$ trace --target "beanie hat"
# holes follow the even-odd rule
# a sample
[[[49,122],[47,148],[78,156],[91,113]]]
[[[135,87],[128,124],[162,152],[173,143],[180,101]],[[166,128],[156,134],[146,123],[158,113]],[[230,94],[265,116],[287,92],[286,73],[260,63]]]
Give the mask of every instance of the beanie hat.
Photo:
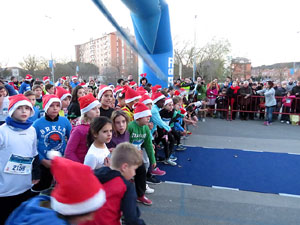
[[[141,86],[137,88],[136,91],[142,96],[146,94],[148,94],[148,92]]]
[[[152,92],[153,93],[159,92],[157,91],[159,90],[163,87],[160,85],[156,85],[151,88]]]
[[[19,95],[10,96],[9,98],[9,102],[8,113],[10,117],[11,117],[15,110],[20,106],[29,106],[31,109],[31,115],[29,116],[33,116],[34,114],[34,110],[32,105],[28,98],[26,97],[22,94],[17,94]]]
[[[92,95],[94,94],[90,93],[86,95],[81,97],[78,99],[80,106],[81,114],[82,114],[86,113],[92,109],[97,106],[99,106],[102,104]]]
[[[78,77],[76,76],[72,76],[72,81],[76,79],[78,79]]]
[[[165,101],[164,105],[166,105],[174,101],[170,98],[166,98]]]
[[[143,95],[141,99],[138,101],[145,104],[145,105],[148,104],[153,103],[153,102],[149,95]]]
[[[51,167],[51,171],[57,183],[53,190],[51,194],[51,208],[55,211],[63,215],[67,216],[78,215],[96,211],[98,209],[105,203],[106,199],[104,188],[94,174],[90,167],[74,161],[61,157],[56,157],[52,160]]]
[[[44,76],[43,78],[43,82],[47,82],[51,80],[50,79],[48,76]]]
[[[98,98],[100,101],[102,96],[106,91],[110,91],[113,92],[112,88],[106,85],[100,85],[99,88]]]
[[[56,94],[61,101],[63,101],[66,97],[70,96],[71,98],[72,96],[70,93],[70,92],[63,88],[59,86],[57,87],[56,88]]]
[[[55,95],[44,95],[42,99],[43,101],[43,108],[46,114],[47,112],[47,111],[50,106],[53,102],[58,102],[60,103],[60,107],[62,107],[62,104],[59,98]]]
[[[31,81],[32,80],[32,76],[29,74],[28,73],[25,77],[25,81]]]
[[[163,94],[159,92],[154,92],[156,93],[152,93],[152,99],[153,103],[155,103],[159,101],[160,100],[165,98],[165,94],[164,96]]]
[[[134,90],[128,86],[124,86],[123,89],[122,93],[125,93],[125,102],[126,104],[131,102],[137,99],[140,99],[141,97],[138,92]]]
[[[134,120],[136,120],[140,118],[151,116],[152,116],[151,111],[144,103],[141,103],[139,102],[134,105]]]

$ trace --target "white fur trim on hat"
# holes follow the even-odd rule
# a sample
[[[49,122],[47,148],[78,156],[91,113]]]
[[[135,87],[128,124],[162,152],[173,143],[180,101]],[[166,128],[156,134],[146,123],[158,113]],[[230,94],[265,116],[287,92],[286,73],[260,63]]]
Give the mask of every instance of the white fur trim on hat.
[[[125,100],[125,103],[129,103],[137,99],[140,99],[141,98],[140,94],[139,96],[136,96],[132,98]]]
[[[164,105],[166,105],[174,101],[171,100],[173,99],[166,99]]]
[[[45,113],[47,113],[47,111],[50,106],[53,102],[59,102],[60,103],[60,107],[62,107],[62,104],[59,98],[58,97],[56,98],[50,98],[48,102],[46,104],[44,108]]]
[[[61,157],[62,155],[59,151],[53,150],[47,151],[47,155],[46,153],[47,158],[51,160],[55,158],[53,157]]]
[[[157,98],[153,100],[153,103],[155,103],[162,99],[166,98],[165,95],[162,94],[162,95]]]
[[[83,114],[89,111],[95,107],[97,106],[101,106],[101,103],[97,100],[96,100],[91,103],[86,107],[82,109],[81,110],[81,114]]]
[[[89,199],[85,201],[79,203],[71,204],[67,204],[59,202],[53,197],[51,197],[51,208],[55,211],[63,215],[76,215],[83,214],[95,211],[101,207],[106,201],[106,197],[104,189],[100,189],[98,193],[97,193]]]
[[[73,96],[69,93],[67,93],[63,95],[60,99],[62,101],[67,97],[71,97]]]
[[[104,92],[109,91],[113,92],[112,88],[111,88],[107,86],[107,87],[102,88],[99,92],[98,95],[98,99],[101,100],[101,98],[104,93]]]
[[[25,106],[25,105],[30,107],[31,108],[31,112],[30,117],[34,115],[34,110],[32,105],[29,101],[25,100],[21,100],[21,101],[16,102],[10,109],[8,112],[9,116],[11,117],[15,110],[20,106]]]
[[[136,120],[143,117],[152,116],[151,111],[150,110],[146,110],[138,113],[134,113],[134,120]]]
[[[147,99],[142,102],[143,103],[146,105],[151,103],[152,105],[153,101],[151,99]]]

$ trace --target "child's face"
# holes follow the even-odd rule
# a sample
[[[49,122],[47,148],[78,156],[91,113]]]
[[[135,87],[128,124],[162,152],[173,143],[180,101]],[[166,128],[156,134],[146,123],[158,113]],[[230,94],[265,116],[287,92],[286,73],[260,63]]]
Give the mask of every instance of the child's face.
[[[103,126],[103,128],[98,132],[99,133],[95,135],[95,138],[94,136],[96,142],[101,143],[109,143],[111,141],[112,135],[112,125],[109,123],[107,123],[107,124]]]
[[[174,107],[175,110],[179,110],[181,106],[179,102],[175,104]]]
[[[115,118],[114,123],[115,128],[118,133],[123,134],[125,133],[127,125],[126,120],[123,116],[117,116],[119,117]]]
[[[78,98],[84,96],[85,96],[85,92],[83,88],[80,88],[77,92],[77,96]]]
[[[150,116],[146,117],[143,117],[138,119],[137,121],[140,126],[147,125],[148,125],[148,124],[150,120]]]
[[[120,107],[124,107],[126,105],[125,100],[125,98],[121,99],[121,98],[116,99],[118,100],[118,104]]]
[[[58,102],[53,102],[49,107],[46,113],[47,113],[47,114],[50,118],[54,118],[58,116],[60,109],[61,111],[60,103]]]
[[[26,122],[27,120],[30,116],[31,112],[31,108],[29,106],[25,105],[24,106],[20,106],[16,109],[12,115],[12,118],[16,120],[17,121],[22,122]]]
[[[131,179],[136,175],[136,169],[139,167],[136,165],[129,166],[126,162],[125,164],[123,164],[121,169],[121,173],[126,180],[130,180]]]
[[[152,103],[149,103],[145,105],[149,108],[150,111],[152,108]]]
[[[54,94],[55,90],[54,86],[53,88],[52,86],[50,89],[49,88],[47,92],[50,94]]]
[[[42,89],[40,88],[36,88],[34,91],[36,98],[40,98],[42,94]]]
[[[104,92],[104,93],[101,98],[101,105],[107,106],[111,106],[111,105],[113,99],[113,95],[112,91],[108,91]]]
[[[62,100],[62,108],[66,108],[70,105],[71,97],[69,96],[65,98]]]
[[[88,93],[93,93],[93,89],[92,88],[88,88]]]
[[[32,105],[33,106],[34,106],[36,102],[36,98],[35,95],[29,95],[31,96],[27,96],[27,97],[30,101]]]
[[[91,120],[94,118],[101,116],[100,115],[100,113],[99,106],[97,106],[91,109],[91,110],[86,113],[88,118]]]
[[[170,111],[174,110],[173,109],[173,102],[171,102],[167,104],[163,107],[167,110]]]

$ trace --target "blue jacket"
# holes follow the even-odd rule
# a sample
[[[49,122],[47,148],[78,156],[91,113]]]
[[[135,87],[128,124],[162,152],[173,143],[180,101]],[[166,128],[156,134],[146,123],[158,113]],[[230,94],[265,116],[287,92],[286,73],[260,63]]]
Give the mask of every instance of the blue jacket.
[[[6,83],[4,84],[6,89],[7,89],[9,97],[10,96],[17,95],[18,94],[16,90],[15,91],[14,87]]]
[[[154,124],[152,131],[151,129],[151,134],[152,134],[157,130],[157,126],[158,126],[163,129],[165,129],[168,133],[171,129],[161,118],[159,111],[160,111],[159,107],[155,104],[154,104],[151,111],[152,115],[151,120],[150,118],[150,122],[153,122],[153,126]]]
[[[73,83],[75,82],[71,81],[70,84],[72,88],[75,88],[78,84],[79,86],[80,82]]]
[[[28,119],[33,122],[41,117],[41,114],[39,108],[36,106],[33,107],[34,111],[34,115],[33,116]]]
[[[48,196],[37,196],[23,203],[16,209],[13,212],[9,217],[6,222],[5,225],[21,225],[19,224],[26,225],[48,225],[52,224],[59,225],[70,225],[68,222],[62,219],[57,217],[57,213],[51,209],[43,207],[40,206],[41,202],[44,201],[50,201],[50,197]]]
[[[25,81],[25,82],[22,83],[20,87],[19,92],[21,94],[23,94],[27,91],[31,90],[30,84]]]

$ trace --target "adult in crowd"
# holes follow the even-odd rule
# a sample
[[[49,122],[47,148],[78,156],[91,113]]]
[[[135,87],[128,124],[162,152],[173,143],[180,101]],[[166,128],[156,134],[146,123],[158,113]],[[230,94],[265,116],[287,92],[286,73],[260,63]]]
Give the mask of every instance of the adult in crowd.
[[[229,105],[230,103],[231,110],[235,110],[233,111],[231,111],[232,117],[232,118],[234,121],[236,117],[237,103],[237,98],[239,94],[239,91],[240,87],[238,86],[236,81],[233,81],[231,87],[227,89],[227,94],[229,101]]]
[[[295,84],[292,78],[289,78],[288,81],[286,88],[287,91],[292,91],[292,89],[295,85]]]
[[[298,80],[297,83],[297,85],[292,88],[291,95],[295,95],[296,99],[297,100],[293,101],[294,104],[292,106],[292,110],[293,108],[296,113],[300,113],[300,80]]]
[[[240,97],[239,101],[240,105],[242,111],[248,111],[250,110],[251,98],[252,91],[250,87],[249,86],[249,82],[244,80],[243,85],[240,89]],[[247,120],[248,118],[248,112],[241,112],[240,115],[240,119],[243,120]]]

